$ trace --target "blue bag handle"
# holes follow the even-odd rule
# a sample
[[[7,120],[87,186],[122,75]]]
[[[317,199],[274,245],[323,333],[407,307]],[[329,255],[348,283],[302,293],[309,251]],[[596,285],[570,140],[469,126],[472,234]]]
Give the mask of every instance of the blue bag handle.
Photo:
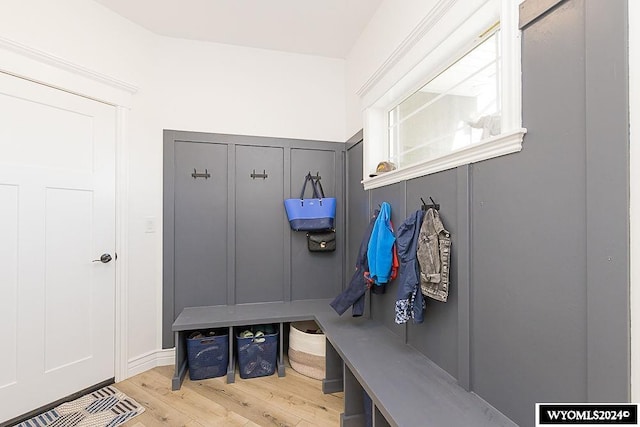
[[[305,179],[302,189],[300,199],[303,200],[306,189],[307,182],[311,181],[311,185],[313,189],[313,198],[315,198],[319,199],[324,198],[324,194],[322,190],[322,197],[319,196],[318,190],[316,186],[316,183],[313,178],[310,171],[306,176]]]
[[[325,197],[322,185],[319,179],[313,179],[313,175],[312,177],[312,184],[314,184],[314,189],[316,185],[317,187],[317,193],[320,197],[319,196],[320,199],[325,198]]]

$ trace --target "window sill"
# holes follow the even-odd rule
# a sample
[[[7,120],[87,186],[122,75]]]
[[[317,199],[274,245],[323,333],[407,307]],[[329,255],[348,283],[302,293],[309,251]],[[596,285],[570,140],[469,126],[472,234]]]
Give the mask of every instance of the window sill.
[[[458,150],[439,158],[419,163],[373,177],[367,177],[362,182],[364,189],[368,190],[423,176],[464,165],[473,163],[521,151],[523,138],[527,130],[523,128],[522,128],[486,139],[480,142]]]

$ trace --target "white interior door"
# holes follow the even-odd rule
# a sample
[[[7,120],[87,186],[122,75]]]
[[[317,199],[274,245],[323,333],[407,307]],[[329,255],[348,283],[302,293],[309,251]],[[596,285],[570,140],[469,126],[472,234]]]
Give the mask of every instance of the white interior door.
[[[114,377],[115,262],[91,262],[106,253],[115,258],[115,107],[12,76],[0,72],[0,423],[110,378]]]

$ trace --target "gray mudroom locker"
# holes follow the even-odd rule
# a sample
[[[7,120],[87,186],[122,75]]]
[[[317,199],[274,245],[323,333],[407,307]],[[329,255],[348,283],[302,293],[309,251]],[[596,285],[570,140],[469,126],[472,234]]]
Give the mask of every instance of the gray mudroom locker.
[[[345,143],[200,133],[166,130],[164,134],[164,195],[163,348],[173,347],[172,324],[184,307],[331,298],[342,290],[344,247],[344,175]],[[326,196],[337,197],[336,231],[337,247],[335,252],[313,253],[307,250],[306,232],[291,232],[284,209],[284,198],[299,197],[305,174],[319,175]],[[307,198],[312,193],[307,188]]]

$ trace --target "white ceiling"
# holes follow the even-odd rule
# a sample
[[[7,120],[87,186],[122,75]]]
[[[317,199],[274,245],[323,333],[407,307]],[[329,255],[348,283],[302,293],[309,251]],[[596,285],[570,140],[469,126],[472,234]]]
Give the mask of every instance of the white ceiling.
[[[194,0],[94,0],[115,12],[157,34],[173,37],[222,43],[330,57],[345,58],[360,34],[383,0]]]

